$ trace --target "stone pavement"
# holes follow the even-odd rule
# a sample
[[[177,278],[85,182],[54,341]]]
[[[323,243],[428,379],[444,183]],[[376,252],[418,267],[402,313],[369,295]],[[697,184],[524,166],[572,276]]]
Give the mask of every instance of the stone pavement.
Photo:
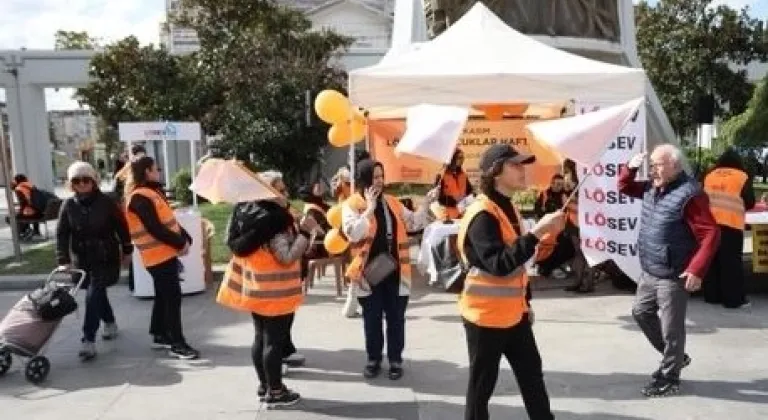
[[[307,356],[307,367],[291,370],[285,382],[304,396],[300,404],[290,409],[266,411],[257,401],[255,376],[249,354],[253,331],[249,317],[216,306],[212,292],[184,299],[184,315],[187,339],[202,351],[205,359],[193,362],[177,362],[149,349],[147,332],[151,301],[133,299],[124,287],[112,288],[111,293],[122,334],[114,343],[98,342],[100,354],[92,363],[82,364],[76,358],[81,318],[69,317],[54,337],[49,354],[53,368],[48,381],[39,387],[26,383],[17,358],[11,371],[0,379],[1,419],[25,420],[96,419],[205,419],[326,420],[330,419],[461,420],[467,372],[467,358],[463,329],[456,313],[455,296],[418,291],[408,308],[406,376],[397,383],[384,377],[367,381],[359,375],[365,360],[361,320],[340,317],[341,302],[332,295],[328,280],[312,291],[297,317],[293,335],[300,351]],[[731,312],[693,300],[690,307],[688,349],[694,362],[684,373],[683,395],[649,401],[638,393],[659,360],[629,317],[632,296],[614,293],[606,289],[594,296],[576,297],[554,289],[534,292],[537,320],[535,328],[544,361],[546,380],[558,420],[724,419],[755,420],[768,418],[768,329],[768,299],[756,298],[752,310]],[[526,419],[517,387],[505,362],[492,404],[493,419]],[[0,292],[0,311],[4,312],[21,296],[21,292]]]

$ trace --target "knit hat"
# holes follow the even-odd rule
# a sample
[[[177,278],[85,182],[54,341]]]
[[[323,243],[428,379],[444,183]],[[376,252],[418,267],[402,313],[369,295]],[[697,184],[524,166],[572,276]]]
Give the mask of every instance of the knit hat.
[[[67,178],[70,182],[76,178],[82,178],[86,177],[96,181],[98,180],[98,176],[96,171],[89,163],[81,161],[76,161],[70,165],[67,171]]]

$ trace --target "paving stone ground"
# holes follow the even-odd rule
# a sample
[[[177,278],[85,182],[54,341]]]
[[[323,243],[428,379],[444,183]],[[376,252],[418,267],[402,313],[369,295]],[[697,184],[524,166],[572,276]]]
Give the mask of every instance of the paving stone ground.
[[[406,375],[399,383],[383,378],[367,381],[359,374],[365,360],[361,320],[340,317],[341,301],[332,295],[330,281],[323,281],[312,293],[298,314],[294,330],[295,343],[307,357],[307,367],[291,370],[285,382],[303,395],[303,402],[291,409],[265,411],[256,398],[256,381],[249,354],[253,331],[250,318],[215,305],[212,292],[184,298],[184,316],[187,339],[203,352],[203,361],[179,362],[149,349],[147,329],[152,301],[135,299],[120,285],[110,291],[121,329],[119,340],[98,343],[99,357],[86,365],[76,358],[81,320],[73,316],[66,319],[50,345],[52,372],[42,387],[29,384],[24,378],[18,358],[10,372],[0,379],[0,418],[16,420],[221,419],[314,420],[341,419],[462,420],[467,367],[467,351],[454,297],[422,288],[414,296],[408,309]],[[755,298],[752,310],[731,312],[696,300],[690,304],[688,347],[694,363],[685,371],[682,395],[664,399],[647,400],[638,393],[659,360],[629,317],[632,296],[603,288],[596,296],[576,297],[556,289],[535,291],[536,333],[544,362],[546,380],[557,419],[581,420],[716,419],[762,420],[768,418],[768,298]],[[505,363],[492,402],[492,419],[526,419],[516,384]],[[20,296],[22,292],[1,292],[0,312],[5,313]]]

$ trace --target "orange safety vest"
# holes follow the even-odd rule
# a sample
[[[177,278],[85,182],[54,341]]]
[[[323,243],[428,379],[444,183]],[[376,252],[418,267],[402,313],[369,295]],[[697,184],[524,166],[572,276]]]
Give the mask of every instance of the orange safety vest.
[[[384,200],[396,219],[396,236],[398,252],[398,260],[400,271],[400,281],[410,290],[411,284],[410,245],[405,228],[404,214],[405,208],[397,198],[384,194]],[[352,259],[347,268],[345,275],[353,282],[363,282],[363,272],[373,240],[377,230],[377,224],[374,217],[369,222],[369,231],[365,238],[358,242],[349,244]],[[366,210],[366,201],[360,194],[356,193],[346,200],[345,204],[360,214]]]
[[[245,258],[233,256],[227,268],[216,299],[219,304],[235,310],[249,312],[272,317],[294,313],[302,303],[303,298],[300,261],[296,260],[288,265],[282,264],[265,245]]]
[[[717,168],[711,172],[705,177],[704,184],[704,189],[708,196],[710,201],[710,210],[715,220],[718,224],[730,227],[736,229],[743,230],[745,225],[745,206],[740,194],[748,178],[747,174],[740,170],[728,168]]]
[[[476,267],[469,267],[459,302],[461,316],[468,321],[481,327],[496,328],[509,328],[519,323],[524,315],[529,309],[525,298],[528,279],[525,266],[521,265],[513,272],[506,276],[500,277],[492,275]],[[483,211],[488,213],[497,219],[501,227],[501,234],[503,242],[508,246],[517,239],[517,235],[510,221],[506,216],[502,209],[484,195],[480,195],[477,201],[470,205],[461,221],[457,241],[460,258],[465,266],[469,265],[464,248],[468,228],[475,217]]]
[[[145,267],[152,267],[160,264],[178,256],[179,251],[173,247],[162,242],[151,236],[146,230],[142,222],[139,217],[128,209],[131,199],[135,195],[141,195],[151,200],[161,223],[168,228],[177,233],[181,233],[181,228],[175,218],[174,213],[167,201],[165,197],[155,190],[147,187],[141,187],[134,190],[125,204],[126,208],[125,214],[128,225],[131,238],[134,245],[140,252],[140,256]]]
[[[16,185],[15,190],[21,193],[21,195],[25,198],[26,204],[22,204],[20,208],[21,214],[25,216],[33,216],[38,212],[31,206],[32,198],[32,191],[34,187],[31,183],[27,182],[22,182]]]
[[[443,195],[451,197],[458,202],[464,198],[467,188],[468,179],[466,173],[462,171],[457,174],[455,174],[446,169],[441,178],[441,191]],[[445,217],[452,220],[460,218],[461,214],[457,206],[444,206],[445,210]]]

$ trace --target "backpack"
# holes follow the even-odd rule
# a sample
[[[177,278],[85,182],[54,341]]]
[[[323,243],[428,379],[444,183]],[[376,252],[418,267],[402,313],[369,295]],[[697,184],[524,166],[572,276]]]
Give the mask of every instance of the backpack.
[[[44,213],[47,207],[48,203],[52,200],[60,200],[56,195],[48,191],[39,189],[34,186],[31,191],[30,204],[32,208],[40,214]]]
[[[70,293],[67,287],[60,286],[54,283],[49,283],[44,286],[30,293],[28,298],[34,307],[35,311],[42,320],[47,321],[52,321],[59,320],[77,310],[78,306],[77,301]]]

